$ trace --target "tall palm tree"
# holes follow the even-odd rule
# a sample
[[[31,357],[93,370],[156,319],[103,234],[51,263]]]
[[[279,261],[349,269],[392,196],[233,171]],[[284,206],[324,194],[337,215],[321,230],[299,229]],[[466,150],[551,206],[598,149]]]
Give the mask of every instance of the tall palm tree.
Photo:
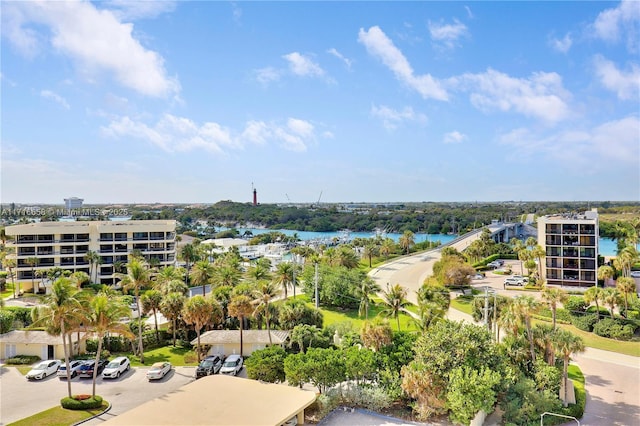
[[[175,281],[179,282],[183,284],[185,295],[188,290],[188,288],[183,280],[185,275],[181,268],[177,268],[173,266],[167,266],[160,269],[154,277],[154,288],[158,290],[163,294],[167,294],[171,292],[177,290],[173,290],[174,284],[168,284]]]
[[[630,277],[620,277],[616,283],[616,287],[620,293],[624,296],[625,310],[625,317],[628,317],[628,295],[633,294],[637,291],[635,280]]]
[[[361,318],[364,314],[365,320],[368,320],[368,313],[369,307],[371,300],[370,301],[371,296],[376,294],[381,291],[381,288],[377,282],[370,277],[366,276],[361,282],[358,291],[360,298],[360,302],[358,314]]]
[[[541,349],[544,354],[544,358],[548,365],[553,366],[555,363],[555,351],[553,345],[553,338],[556,330],[547,324],[537,324],[532,330],[534,341],[537,347]]]
[[[526,247],[523,242],[519,239],[514,237],[510,241],[510,243],[512,247],[513,252],[517,254],[520,261],[521,269],[521,274],[524,275],[523,261],[527,259],[525,259],[520,258],[520,253],[525,250],[526,250]]]
[[[263,313],[264,315],[265,321],[269,339],[270,346],[272,343],[270,324],[271,312],[270,308],[272,300],[276,298],[281,293],[275,282],[271,281],[262,280],[257,282],[257,288],[254,290],[253,295],[254,299],[252,303],[255,305],[254,316],[259,313]]]
[[[39,285],[36,289],[35,282],[35,268],[38,264],[40,260],[36,257],[30,257],[26,259],[25,258],[25,263],[31,267],[31,271],[32,287],[34,293],[37,294],[39,293]]]
[[[159,345],[160,341],[160,338],[158,326],[157,314],[160,309],[161,304],[163,299],[163,296],[161,292],[157,290],[148,290],[141,298],[142,311],[145,316],[150,312],[152,313],[154,318],[155,328],[156,341]]]
[[[248,278],[254,281],[267,280],[271,279],[271,275],[269,269],[264,265],[260,263],[257,263],[253,266],[249,267],[246,274]]]
[[[187,285],[189,284],[189,279],[191,266],[195,261],[199,260],[199,254],[197,248],[197,246],[191,243],[187,243],[182,247],[180,251],[180,255],[185,262],[186,270],[186,274],[185,274]]]
[[[78,291],[68,278],[59,278],[52,285],[50,294],[45,299],[45,304],[37,309],[35,315],[37,319],[34,324],[42,323],[46,324],[48,333],[54,335],[61,335],[62,339],[67,376],[68,397],[72,397],[71,387],[69,359],[69,352],[66,339],[70,324],[76,321],[76,317],[78,317],[82,311],[82,306],[78,297],[79,293]]]
[[[202,295],[204,296],[206,292],[206,285],[211,283],[212,278],[215,274],[215,269],[213,265],[207,260],[198,260],[194,264],[190,274],[191,283],[195,286],[202,286]]]
[[[385,257],[386,260],[393,251],[394,251],[395,245],[395,244],[392,239],[388,238],[385,238],[380,247],[380,254]]]
[[[532,256],[533,257],[538,260],[537,265],[537,269],[538,277],[542,277],[542,261],[546,256],[546,250],[539,245],[536,244],[533,248],[531,252]]]
[[[18,297],[16,296],[19,294],[18,289],[15,282],[15,272],[14,270],[17,264],[16,259],[12,258],[7,258],[3,263],[5,268],[6,268],[13,285],[13,293],[14,299]]]
[[[528,237],[525,241],[525,246],[530,249],[533,249],[534,246],[537,245],[537,239],[534,237]]]
[[[240,355],[243,356],[243,338],[244,320],[253,313],[254,309],[251,302],[251,298],[247,295],[239,294],[240,295],[233,296],[230,301],[228,307],[228,312],[230,316],[238,318],[240,325]]]
[[[564,392],[562,400],[565,407],[569,406],[568,405],[568,366],[571,355],[575,353],[583,352],[585,347],[582,338],[564,329],[558,329],[554,334],[553,345],[556,353],[563,357],[563,386]]]
[[[129,262],[127,266],[127,274],[117,274],[125,291],[133,290],[137,307],[137,312],[141,312],[140,305],[140,290],[151,283],[150,272],[144,260],[136,257],[133,257]],[[138,329],[138,351],[141,363],[144,363],[144,353],[142,335],[143,328],[141,323]]]
[[[406,254],[409,254],[410,249],[415,243],[414,234],[412,231],[406,230],[403,234],[399,239],[399,244],[402,249],[402,250],[406,252]]]
[[[600,321],[600,316],[599,303],[603,298],[604,294],[602,288],[595,287],[591,287],[584,292],[584,298],[585,302],[589,304],[594,302],[596,306],[597,320]]]
[[[564,304],[568,299],[568,293],[561,289],[549,287],[545,285],[542,292],[542,298],[545,303],[549,306],[552,312],[553,324],[553,330],[557,329],[556,328],[556,313],[558,304],[560,303]]]
[[[359,263],[359,259],[353,248],[347,245],[343,245],[338,248],[337,253],[337,264],[346,268],[351,269],[358,267]]]
[[[160,305],[160,311],[164,317],[171,321],[172,325],[173,341],[173,347],[176,347],[176,334],[177,322],[181,315],[186,299],[185,294],[178,292],[171,292],[165,295]]]
[[[215,268],[215,272],[212,279],[214,286],[229,286],[234,287],[240,282],[241,278],[241,274],[240,270],[231,264],[223,264],[220,266]]]
[[[614,317],[614,312],[615,306],[620,304],[621,300],[621,296],[617,289],[618,288],[607,288],[603,290],[603,304],[610,306],[610,315],[613,320]]]
[[[631,272],[631,268],[634,263],[637,262],[640,256],[635,246],[631,245],[627,245],[619,251],[614,261],[614,265],[618,265],[616,267],[621,270],[623,276],[629,277]]]
[[[78,290],[82,290],[82,285],[91,282],[91,278],[90,277],[86,272],[80,271],[76,271],[71,274],[69,278],[70,278],[71,282],[76,286]],[[45,274],[46,276],[46,271],[43,271]]]
[[[448,290],[442,286],[433,286],[425,284],[417,292],[417,299],[419,311],[419,317],[416,323],[421,330],[426,331],[430,326],[432,324],[444,317],[450,305],[450,295]]]
[[[532,315],[536,313],[539,309],[539,304],[532,296],[515,296],[512,300],[511,304],[514,311],[524,325],[527,333],[527,337],[529,341],[531,358],[533,363],[535,363],[535,350],[531,323]]]
[[[382,291],[383,301],[386,306],[385,308],[381,313],[382,315],[394,317],[396,319],[398,331],[400,331],[399,313],[409,302],[406,300],[407,290],[398,284],[391,286],[387,283],[387,291]]]
[[[275,273],[273,280],[277,285],[281,286],[284,294],[284,298],[287,299],[288,295],[288,287],[292,285],[293,281],[294,265],[290,262],[282,262],[277,265]]]
[[[87,320],[88,328],[96,335],[98,342],[95,361],[95,366],[97,366],[100,360],[103,342],[104,338],[107,333],[117,333],[126,337],[133,337],[129,327],[120,321],[122,317],[128,317],[130,314],[130,309],[120,297],[113,297],[103,292],[101,292],[90,300]],[[98,368],[94,368],[92,382],[92,395],[95,397],[97,372]]]
[[[202,328],[206,325],[211,323],[213,312],[213,306],[209,300],[199,294],[189,299],[184,306],[182,314],[185,323],[189,324],[193,324],[197,335],[197,359],[199,363],[201,359],[201,354],[200,335]]]
[[[607,280],[612,278],[615,276],[615,272],[611,266],[605,265],[603,265],[598,268],[597,273],[597,279],[599,280],[603,280],[605,285],[606,285]],[[596,285],[597,287],[597,283],[596,281]]]
[[[97,263],[100,258],[101,261],[101,259],[100,255],[96,252],[91,250],[89,250],[84,254],[84,258],[88,263],[89,261],[90,269],[90,278],[93,282],[97,281],[97,276],[94,280],[94,269],[96,269]]]

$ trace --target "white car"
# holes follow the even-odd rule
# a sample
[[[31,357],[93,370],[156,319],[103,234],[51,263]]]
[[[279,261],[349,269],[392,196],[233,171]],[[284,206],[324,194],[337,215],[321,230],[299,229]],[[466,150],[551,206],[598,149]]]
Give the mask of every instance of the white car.
[[[506,286],[523,286],[527,284],[528,279],[524,277],[515,275],[513,276],[507,277],[504,282],[505,287]]]
[[[77,375],[80,368],[84,362],[77,360],[71,360],[69,362],[70,374],[70,378],[74,378]],[[66,363],[62,362],[57,371],[57,376],[62,379],[67,377]]]
[[[56,360],[48,360],[40,362],[36,365],[25,375],[28,380],[40,380],[50,375],[56,374],[57,371],[62,361]]]
[[[167,362],[155,362],[151,367],[146,374],[146,378],[149,380],[158,380],[163,379],[165,375],[171,371],[172,367],[171,363]]]
[[[227,357],[220,370],[220,374],[232,375],[236,376],[242,369],[243,365],[243,358],[239,355],[234,354]]]
[[[117,357],[108,364],[105,368],[102,373],[102,378],[118,378],[122,374],[130,369],[130,360],[126,357]]]
[[[634,278],[640,278],[640,271],[631,271],[630,276]]]

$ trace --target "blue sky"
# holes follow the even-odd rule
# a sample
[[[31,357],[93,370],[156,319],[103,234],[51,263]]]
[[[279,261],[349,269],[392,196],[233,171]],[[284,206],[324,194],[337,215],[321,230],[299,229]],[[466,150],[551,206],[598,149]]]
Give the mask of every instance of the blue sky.
[[[1,89],[1,202],[61,203],[64,197],[77,196],[90,203],[251,201],[252,183],[257,188],[259,202],[314,202],[322,194],[322,202],[561,200],[640,200],[640,2],[612,2],[131,2],[117,0],[100,2],[2,2]]]

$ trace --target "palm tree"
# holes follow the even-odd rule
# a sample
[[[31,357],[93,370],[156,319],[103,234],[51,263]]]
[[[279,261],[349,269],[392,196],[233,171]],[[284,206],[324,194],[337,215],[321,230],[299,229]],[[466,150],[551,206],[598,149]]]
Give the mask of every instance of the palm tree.
[[[32,288],[35,294],[39,294],[39,285],[37,289],[36,290],[35,281],[35,268],[38,264],[40,260],[36,257],[30,257],[26,259],[25,258],[25,263],[31,267]]]
[[[142,311],[145,316],[151,311],[154,317],[155,327],[156,341],[159,345],[160,339],[157,317],[157,313],[160,309],[161,304],[163,299],[163,296],[161,292],[157,290],[149,290],[141,297]]]
[[[520,253],[525,250],[526,250],[526,248],[523,242],[519,239],[514,237],[510,241],[511,246],[512,244],[512,248],[513,252],[517,254],[520,261],[521,269],[521,274],[524,275],[523,261],[527,259],[522,259]]]
[[[405,254],[409,254],[410,249],[415,243],[414,237],[414,233],[408,230],[407,229],[399,239],[399,244],[402,249],[407,253]]]
[[[613,320],[614,317],[614,312],[615,306],[620,304],[621,300],[621,296],[616,288],[607,288],[603,290],[603,304],[610,306],[610,315]]]
[[[634,263],[637,262],[640,256],[635,246],[629,245],[623,248],[618,252],[617,256],[614,260],[614,266],[621,271],[623,276],[628,277],[630,276],[631,268]]]
[[[102,292],[91,299],[89,304],[88,325],[89,329],[97,336],[98,344],[94,366],[97,366],[100,360],[104,336],[108,333],[117,333],[126,337],[134,337],[128,326],[120,321],[122,317],[128,317],[130,313],[129,307],[118,297],[114,298]],[[93,369],[92,395],[95,397],[97,372],[97,368]]]
[[[191,283],[195,286],[202,286],[202,295],[204,296],[206,292],[206,285],[211,283],[212,278],[215,274],[215,269],[213,265],[207,260],[199,260],[196,261],[190,274]]]
[[[544,286],[542,293],[542,298],[545,302],[550,308],[552,312],[553,324],[553,330],[557,329],[556,328],[556,317],[557,305],[560,303],[564,304],[568,299],[568,293],[561,289]]]
[[[384,256],[386,260],[393,251],[395,247],[395,244],[392,239],[388,238],[386,238],[382,243],[380,249],[380,254]]]
[[[69,359],[70,354],[67,346],[66,339],[70,324],[73,323],[82,311],[82,306],[78,297],[79,293],[78,291],[68,278],[60,278],[53,283],[51,289],[51,293],[46,297],[44,306],[39,307],[35,314],[37,318],[36,323],[44,322],[47,326],[47,333],[54,335],[61,335],[62,339],[67,376],[68,397],[72,397],[71,387]]]
[[[604,294],[603,293],[603,289],[596,287],[591,287],[584,292],[584,298],[585,302],[589,304],[593,301],[596,305],[597,319],[599,322],[600,316],[599,303],[603,298]]]
[[[362,317],[364,313],[365,320],[368,320],[368,311],[370,303],[370,297],[376,294],[381,291],[381,288],[377,282],[371,278],[367,276],[362,281],[358,290],[358,293],[360,297],[360,303],[358,315]]]
[[[76,286],[78,290],[82,290],[82,285],[86,283],[90,283],[91,279],[89,275],[82,271],[76,271],[71,274],[69,278],[70,278],[71,282]],[[43,271],[45,275],[46,275],[46,271]]]
[[[372,258],[378,254],[379,250],[379,249],[377,245],[371,242],[370,242],[366,244],[365,243],[363,250],[363,256],[368,259],[369,263],[369,268],[373,267],[372,266]]]
[[[176,284],[168,284],[176,281],[181,283],[184,289],[185,295],[188,290],[188,288],[184,282],[184,271],[181,270],[181,268],[177,268],[173,266],[167,266],[162,268],[161,268],[155,276],[154,288],[158,290],[165,295],[171,292],[177,290],[171,290]]]
[[[537,245],[537,239],[534,237],[528,237],[525,241],[525,246],[530,249],[533,249],[534,246]]]
[[[240,351],[241,351],[240,355],[243,356],[243,337],[244,319],[252,314],[254,310],[251,302],[251,298],[247,295],[239,294],[240,295],[233,296],[229,303],[228,308],[228,312],[230,316],[238,318],[240,325]]]
[[[254,281],[267,280],[271,279],[271,275],[268,268],[264,265],[260,263],[256,263],[256,264],[248,269],[246,274],[248,278]]]
[[[200,295],[196,295],[188,300],[184,306],[182,314],[185,323],[189,324],[193,324],[197,335],[197,359],[199,363],[201,359],[200,333],[204,326],[211,323],[213,312],[213,306],[210,301]]]
[[[419,311],[419,318],[416,323],[421,330],[426,331],[430,326],[432,324],[444,317],[450,305],[450,296],[449,292],[445,287],[439,286],[433,286],[424,284],[417,292],[417,299]]]
[[[598,280],[602,280],[604,281],[604,285],[606,285],[607,280],[613,278],[615,274],[615,273],[612,267],[607,265],[603,265],[598,268],[597,272],[597,276]],[[597,287],[597,283],[596,281],[596,285]]]
[[[89,250],[85,253],[84,258],[90,265],[90,278],[93,282],[97,281],[97,276],[95,280],[94,279],[94,269],[97,264],[99,259],[101,260],[100,256],[97,252]]]
[[[536,244],[533,248],[531,254],[538,262],[537,263],[537,267],[538,277],[542,277],[542,259],[546,257],[546,250],[539,245]]]
[[[380,314],[396,318],[398,331],[400,331],[399,313],[409,302],[406,300],[407,290],[398,284],[391,286],[387,282],[387,291],[382,291],[383,301],[386,307]]]
[[[234,265],[230,264],[223,264],[216,268],[213,276],[212,281],[215,286],[228,286],[235,287],[240,281],[241,277],[241,273]]]
[[[620,293],[624,296],[625,310],[625,317],[628,317],[628,295],[633,294],[637,291],[635,280],[630,277],[620,277],[616,283],[616,287]]]
[[[547,324],[537,324],[532,330],[532,332],[535,344],[542,350],[544,354],[544,358],[548,365],[553,366],[555,363],[555,351],[553,345],[553,340],[555,332],[555,328],[553,328]]]
[[[177,292],[171,292],[166,294],[160,305],[160,310],[164,317],[171,321],[172,325],[173,339],[173,347],[176,347],[176,336],[177,320],[180,318],[186,299],[183,293]]]
[[[6,268],[12,281],[13,287],[13,293],[14,299],[17,298],[17,294],[19,293],[15,282],[15,274],[14,267],[15,269],[17,263],[15,258],[7,258],[3,263],[5,268]]]
[[[575,353],[583,352],[585,347],[582,338],[579,337],[564,329],[557,329],[554,335],[553,345],[556,353],[563,357],[563,387],[564,391],[563,398],[563,404],[566,408],[568,405],[568,366],[571,355]]]
[[[117,274],[117,277],[120,278],[122,286],[125,291],[133,290],[137,307],[137,311],[140,312],[140,289],[150,284],[150,273],[144,260],[134,257],[129,262],[127,266],[127,274]],[[144,359],[142,333],[143,328],[141,323],[138,329],[138,350],[141,363],[144,363]]]
[[[271,311],[270,309],[272,300],[278,296],[280,292],[275,282],[271,281],[262,280],[257,282],[257,287],[253,293],[254,298],[253,303],[255,305],[254,316],[258,313],[263,313],[264,315],[270,345],[272,344],[272,340],[270,328],[270,323]]]
[[[526,331],[529,342],[532,362],[535,363],[535,353],[534,342],[532,332],[531,321],[532,315],[536,313],[539,309],[539,304],[532,296],[517,296],[512,299],[511,305],[516,315],[525,326]]]
[[[277,265],[274,278],[274,282],[282,288],[284,294],[284,298],[287,299],[288,295],[288,288],[293,282],[294,265],[290,262],[282,262]]]
[[[181,249],[180,254],[186,265],[186,276],[185,274],[187,285],[189,284],[189,279],[191,264],[198,260],[199,260],[199,256],[197,248],[194,244],[190,243],[186,243]]]

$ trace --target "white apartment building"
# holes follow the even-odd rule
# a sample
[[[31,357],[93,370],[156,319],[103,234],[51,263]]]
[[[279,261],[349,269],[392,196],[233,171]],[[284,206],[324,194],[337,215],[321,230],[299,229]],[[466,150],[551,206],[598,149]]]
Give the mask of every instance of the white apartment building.
[[[598,239],[599,233],[597,208],[582,214],[569,214],[551,215],[538,218],[538,242],[546,251],[545,265],[542,269],[544,279],[550,285],[589,287],[597,284],[598,255]]]
[[[175,239],[176,222],[172,220],[133,220],[129,221],[95,221],[43,222],[15,225],[6,227],[5,232],[11,239],[7,241],[7,245],[15,250],[8,257],[16,259],[16,282],[20,284],[22,290],[32,289],[32,272],[57,267],[75,272],[80,271],[90,273],[92,266],[85,256],[90,251],[97,253],[101,259],[101,263],[93,265],[93,281],[104,284],[114,284],[114,264],[123,266],[127,265],[131,251],[138,251],[149,261],[160,266],[174,265],[176,258],[176,246]],[[37,259],[34,266],[30,265],[32,257]]]

